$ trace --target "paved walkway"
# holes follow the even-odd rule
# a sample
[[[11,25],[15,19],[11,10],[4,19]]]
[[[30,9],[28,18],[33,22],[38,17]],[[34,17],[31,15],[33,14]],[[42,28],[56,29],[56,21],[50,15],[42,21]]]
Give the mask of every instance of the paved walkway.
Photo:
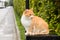
[[[16,22],[14,13],[13,8],[14,7],[10,6],[9,7],[1,9],[0,10],[0,40],[20,40],[20,37],[18,28]]]

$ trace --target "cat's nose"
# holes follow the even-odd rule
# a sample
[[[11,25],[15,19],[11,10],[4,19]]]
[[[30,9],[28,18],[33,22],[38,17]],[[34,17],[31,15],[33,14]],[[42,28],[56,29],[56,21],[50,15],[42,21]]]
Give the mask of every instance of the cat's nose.
[[[33,18],[35,16],[32,15],[29,17]]]
[[[30,17],[35,17],[33,15]]]

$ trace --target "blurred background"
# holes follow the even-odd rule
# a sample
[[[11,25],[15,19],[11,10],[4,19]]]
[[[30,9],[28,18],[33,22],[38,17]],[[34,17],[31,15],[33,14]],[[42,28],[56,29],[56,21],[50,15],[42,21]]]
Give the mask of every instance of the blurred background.
[[[29,8],[33,8],[33,10],[36,16],[42,17],[45,21],[49,24],[50,34],[55,35],[56,35],[60,36],[60,0],[29,0]],[[22,15],[24,10],[26,9],[26,0],[4,0],[5,4],[5,7],[9,6],[13,6],[14,8],[16,18],[18,26],[19,26],[20,33],[21,35],[21,39],[24,40],[25,40],[25,34],[24,36],[25,30],[20,21]],[[1,0],[0,0],[0,2],[1,4]]]
[[[60,0],[29,0],[29,8],[33,8],[33,10],[36,16],[42,17],[49,25],[50,33],[51,34],[60,36]],[[23,12],[26,8],[26,2],[25,4],[26,0],[13,0],[13,5],[15,12],[15,13],[17,17],[17,21],[19,28],[22,34],[23,33],[24,34],[24,30],[25,32],[24,28],[24,26],[23,28],[20,22],[21,14],[22,16]],[[25,37],[22,37],[22,39],[23,38]],[[23,35],[21,34],[23,36],[25,36]]]

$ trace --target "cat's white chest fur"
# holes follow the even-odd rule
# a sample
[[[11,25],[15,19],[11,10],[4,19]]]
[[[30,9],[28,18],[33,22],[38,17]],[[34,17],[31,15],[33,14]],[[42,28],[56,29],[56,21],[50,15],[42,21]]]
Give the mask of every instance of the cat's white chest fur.
[[[21,22],[25,29],[27,31],[31,23],[31,19],[26,18],[24,15],[22,15],[21,20]]]

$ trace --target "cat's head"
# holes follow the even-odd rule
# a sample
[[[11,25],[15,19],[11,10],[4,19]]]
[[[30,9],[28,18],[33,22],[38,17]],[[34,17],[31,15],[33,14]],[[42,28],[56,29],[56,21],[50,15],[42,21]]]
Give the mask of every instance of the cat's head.
[[[24,16],[25,14],[25,17],[30,18],[34,17],[34,13],[32,9],[26,9],[23,13]]]

